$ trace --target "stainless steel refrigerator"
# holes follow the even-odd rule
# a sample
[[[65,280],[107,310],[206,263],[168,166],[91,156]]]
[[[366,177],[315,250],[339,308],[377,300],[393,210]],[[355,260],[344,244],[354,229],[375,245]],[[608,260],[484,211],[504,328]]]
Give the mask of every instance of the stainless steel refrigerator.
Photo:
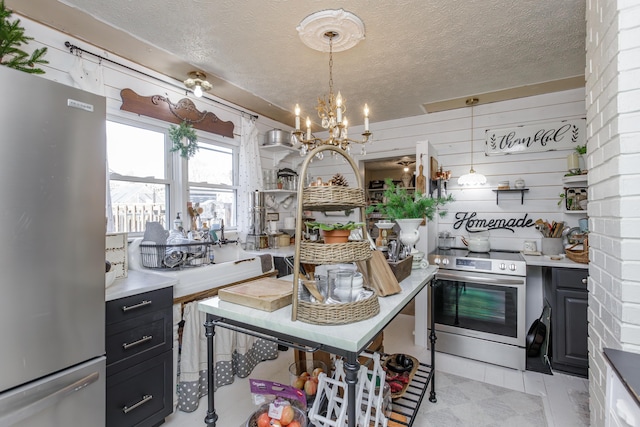
[[[0,65],[0,403],[0,426],[40,427],[67,426],[105,426],[105,373],[104,312],[106,104],[105,98]]]

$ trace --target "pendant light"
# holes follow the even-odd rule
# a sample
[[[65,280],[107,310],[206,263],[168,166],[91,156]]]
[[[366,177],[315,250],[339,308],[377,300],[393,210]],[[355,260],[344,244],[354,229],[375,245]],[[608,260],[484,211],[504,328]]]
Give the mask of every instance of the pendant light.
[[[470,132],[471,134],[470,138],[471,148],[471,164],[469,173],[461,176],[458,180],[458,185],[463,186],[477,186],[486,184],[487,180],[485,176],[476,172],[473,167],[473,156],[474,152],[473,145],[474,114],[473,107],[475,105],[479,102],[479,99],[474,97],[466,100],[466,105],[471,107],[471,128]]]

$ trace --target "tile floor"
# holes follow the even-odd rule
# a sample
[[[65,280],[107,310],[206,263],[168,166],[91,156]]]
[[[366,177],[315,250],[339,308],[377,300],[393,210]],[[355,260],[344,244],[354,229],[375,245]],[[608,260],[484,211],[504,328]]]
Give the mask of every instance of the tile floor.
[[[436,395],[437,393],[437,372],[441,371],[523,392],[540,396],[543,401],[548,427],[556,427],[585,426],[589,425],[588,380],[559,373],[548,375],[528,371],[524,372],[513,370],[436,352]],[[242,379],[236,378],[234,383],[220,389],[215,395],[216,408],[218,415],[217,427],[231,427],[242,426],[254,408],[249,391],[248,378]],[[384,346],[386,352],[400,352],[410,354],[427,363],[430,361],[429,350],[413,346],[413,316],[400,314],[385,331]],[[276,360],[263,362],[256,367],[250,377],[270,380],[284,383],[288,382],[288,366],[293,360],[292,350],[281,354]],[[166,419],[166,427],[190,427],[203,426],[206,413],[207,399],[202,398],[199,409],[192,413],[176,412]],[[420,427],[420,420],[418,416],[413,426]],[[432,405],[426,397],[421,405]]]

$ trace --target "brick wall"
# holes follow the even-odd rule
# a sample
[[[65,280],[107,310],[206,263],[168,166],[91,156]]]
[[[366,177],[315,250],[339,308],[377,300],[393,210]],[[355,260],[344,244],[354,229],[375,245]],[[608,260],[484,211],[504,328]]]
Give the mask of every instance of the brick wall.
[[[586,89],[589,185],[590,247],[589,311],[590,393],[591,426],[604,426],[605,379],[606,367],[602,353],[604,346],[640,353],[640,184],[640,61],[640,0],[587,0]]]

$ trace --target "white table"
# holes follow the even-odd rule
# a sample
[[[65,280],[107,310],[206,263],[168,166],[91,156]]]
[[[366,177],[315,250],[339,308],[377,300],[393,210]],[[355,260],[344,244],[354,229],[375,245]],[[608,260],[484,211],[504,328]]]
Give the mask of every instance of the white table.
[[[344,357],[349,404],[348,409],[349,427],[355,427],[355,403],[357,376],[359,368],[358,356],[404,307],[422,290],[431,282],[437,269],[434,265],[426,269],[413,270],[411,275],[400,283],[403,292],[390,296],[379,298],[380,312],[374,317],[361,321],[343,325],[318,325],[291,320],[291,304],[273,312],[262,311],[220,300],[218,296],[199,302],[198,309],[208,314],[205,326],[208,350],[208,397],[209,403],[205,422],[207,426],[216,426],[217,417],[214,401],[214,381],[215,375],[213,363],[215,326],[221,327],[280,342],[289,346],[311,352],[321,350]],[[431,376],[434,371],[435,334],[432,329],[430,338],[431,346]],[[433,377],[431,377],[430,401],[436,401]],[[433,306],[430,314],[433,316]]]

